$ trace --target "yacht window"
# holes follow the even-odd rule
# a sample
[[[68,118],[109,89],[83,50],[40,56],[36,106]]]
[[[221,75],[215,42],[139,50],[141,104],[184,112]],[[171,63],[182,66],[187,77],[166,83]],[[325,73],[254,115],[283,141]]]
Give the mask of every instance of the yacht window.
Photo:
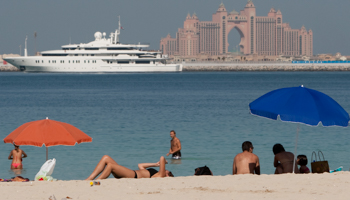
[[[42,62],[43,63],[44,63],[43,59]]]
[[[86,60],[84,60],[84,63],[86,63]]]
[[[74,60],[71,62],[74,63]]]
[[[129,64],[129,61],[118,61],[118,64]]]
[[[75,50],[77,48],[70,48],[70,50]]]
[[[136,64],[150,64],[150,61],[135,61]]]
[[[107,50],[132,50],[132,48],[124,47],[111,47],[107,48]]]
[[[99,48],[85,48],[85,50],[99,50]]]
[[[70,60],[67,62],[70,63]]]
[[[47,62],[50,63],[50,60]]]

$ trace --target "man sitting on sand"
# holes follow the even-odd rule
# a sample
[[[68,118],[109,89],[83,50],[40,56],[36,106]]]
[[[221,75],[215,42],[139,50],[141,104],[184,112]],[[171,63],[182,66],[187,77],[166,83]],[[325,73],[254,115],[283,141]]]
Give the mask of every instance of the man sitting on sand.
[[[255,174],[253,173],[260,175],[260,168],[259,159],[256,155],[252,153],[253,151],[253,146],[251,142],[249,141],[245,141],[242,145],[242,150],[243,152],[236,155],[233,162],[233,175],[238,174]]]

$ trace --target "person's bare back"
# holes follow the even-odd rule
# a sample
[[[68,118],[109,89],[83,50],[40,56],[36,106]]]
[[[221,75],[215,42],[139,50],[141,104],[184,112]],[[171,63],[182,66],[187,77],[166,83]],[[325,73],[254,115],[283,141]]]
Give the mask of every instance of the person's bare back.
[[[11,169],[21,169],[23,168],[22,159],[23,158],[27,157],[26,153],[22,150],[18,147],[20,146],[14,145],[15,147],[15,149],[11,151],[11,152],[8,158],[9,159],[11,160],[12,158]]]
[[[253,173],[260,175],[260,165],[258,156],[257,156],[251,152],[253,152],[253,147],[251,143],[252,142],[247,141],[242,144],[242,148],[243,152],[236,155],[233,162],[233,174],[255,174]]]

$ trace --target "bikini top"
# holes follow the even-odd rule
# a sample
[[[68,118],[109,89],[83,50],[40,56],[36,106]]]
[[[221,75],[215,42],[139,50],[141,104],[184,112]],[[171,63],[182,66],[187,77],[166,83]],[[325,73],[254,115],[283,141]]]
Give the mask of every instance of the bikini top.
[[[149,168],[146,170],[148,170],[150,174],[150,178],[155,174],[159,172],[153,168]]]

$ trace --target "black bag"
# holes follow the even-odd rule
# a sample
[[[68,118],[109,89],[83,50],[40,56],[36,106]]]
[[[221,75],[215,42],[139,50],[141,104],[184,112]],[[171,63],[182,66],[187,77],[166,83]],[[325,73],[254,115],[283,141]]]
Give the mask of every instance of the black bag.
[[[195,174],[193,175],[213,175],[210,169],[208,168],[210,167],[204,166],[203,167],[199,167],[195,169]]]

